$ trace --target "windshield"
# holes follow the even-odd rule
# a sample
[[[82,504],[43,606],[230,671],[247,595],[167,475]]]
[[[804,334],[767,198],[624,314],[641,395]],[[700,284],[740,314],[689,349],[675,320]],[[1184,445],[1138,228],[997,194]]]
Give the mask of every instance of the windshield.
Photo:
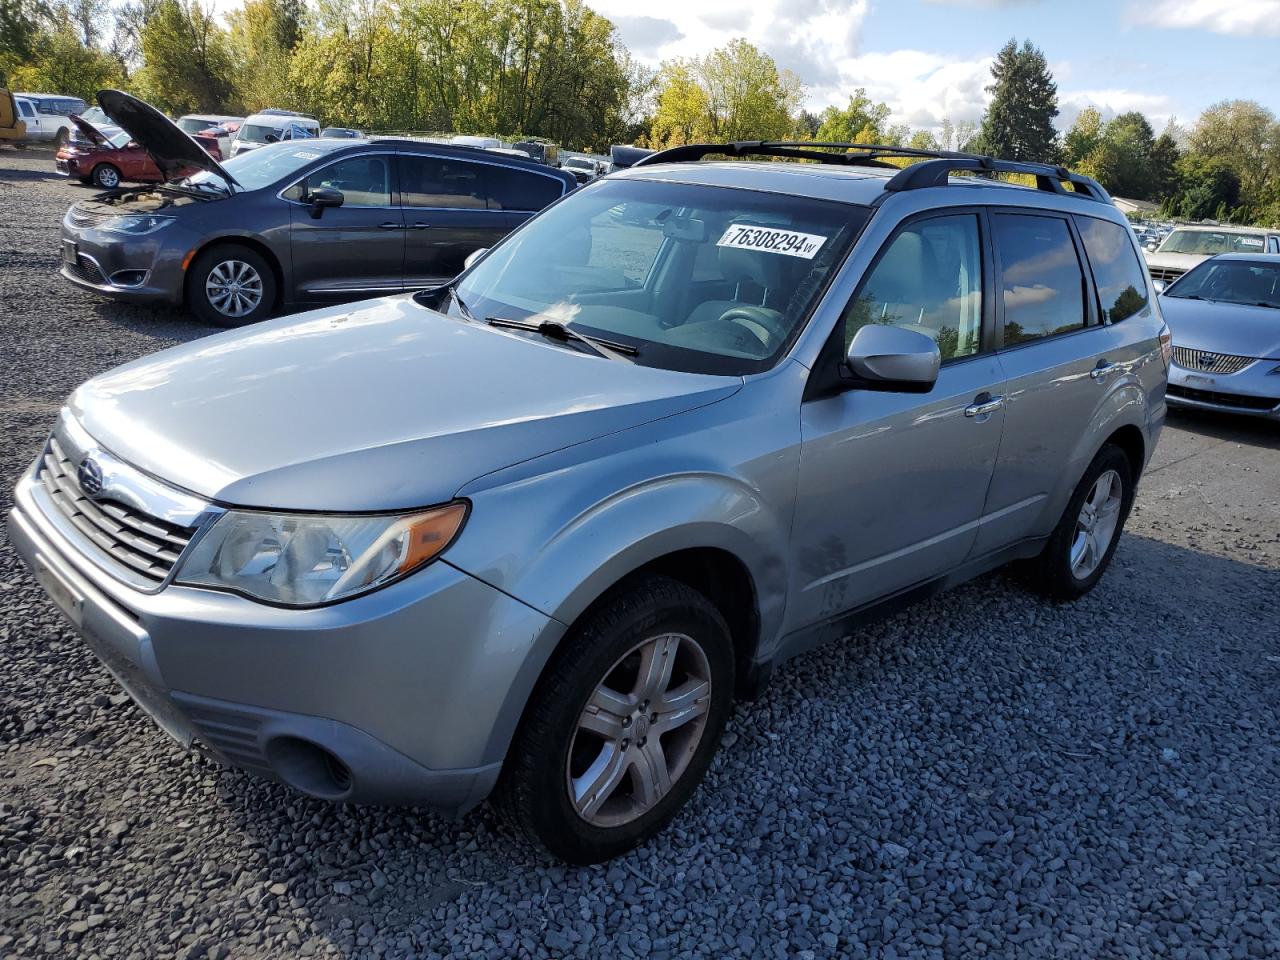
[[[121,131],[107,138],[110,145],[116,149],[122,149],[128,145],[131,141],[130,135],[126,131]]]
[[[457,296],[474,317],[561,322],[580,332],[638,348],[638,363],[692,372],[740,375],[768,368],[791,342],[868,216],[864,207],[730,188],[624,179],[597,181],[547,210],[496,248],[457,283]]]
[[[299,170],[307,164],[333,150],[348,148],[352,145],[335,141],[327,144],[316,139],[303,142],[284,142],[268,145],[221,162],[221,166],[246,190],[258,189],[275,183]],[[222,178],[211,172],[203,171],[190,177],[187,182],[192,184],[213,183],[221,187]]]
[[[1198,298],[1222,302],[1280,308],[1280,261],[1274,263],[1243,260],[1210,260],[1189,271],[1166,291],[1165,296],[1176,298]]]
[[[1261,234],[1252,234],[1195,230],[1175,230],[1167,238],[1157,252],[1200,255],[1214,255],[1224,253],[1262,253],[1265,246],[1265,236]]]
[[[251,124],[243,124],[238,133],[239,139],[257,143],[267,143],[269,134],[277,139],[282,136],[283,128],[277,125]]]
[[[178,127],[188,134],[192,133],[196,133],[212,127],[217,126],[217,121],[207,120],[189,117],[183,117],[177,121]]]

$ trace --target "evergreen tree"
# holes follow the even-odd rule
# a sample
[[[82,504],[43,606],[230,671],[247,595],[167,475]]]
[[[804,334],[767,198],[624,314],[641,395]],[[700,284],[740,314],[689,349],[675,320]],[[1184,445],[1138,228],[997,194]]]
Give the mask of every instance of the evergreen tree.
[[[981,150],[1003,159],[1051,162],[1058,158],[1057,137],[1053,122],[1058,113],[1057,89],[1043,52],[1027,41],[1019,49],[1016,40],[1010,40],[1000,51],[992,68],[993,83],[985,88],[993,97],[983,121],[979,142]]]

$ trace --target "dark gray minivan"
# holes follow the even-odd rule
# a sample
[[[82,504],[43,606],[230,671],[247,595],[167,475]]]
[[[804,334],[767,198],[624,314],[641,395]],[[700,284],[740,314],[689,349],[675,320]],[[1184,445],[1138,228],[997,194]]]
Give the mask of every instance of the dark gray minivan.
[[[152,154],[167,183],[115,190],[74,204],[62,224],[61,275],[78,286],[116,299],[187,306],[204,322],[237,327],[263,319],[280,306],[331,302],[436,285],[457,275],[471,252],[491,246],[533,214],[577,186],[572,174],[519,158],[468,148],[404,139],[318,139],[270,144],[220,164],[156,109],[120,91],[103,91],[97,96],[104,112]]]

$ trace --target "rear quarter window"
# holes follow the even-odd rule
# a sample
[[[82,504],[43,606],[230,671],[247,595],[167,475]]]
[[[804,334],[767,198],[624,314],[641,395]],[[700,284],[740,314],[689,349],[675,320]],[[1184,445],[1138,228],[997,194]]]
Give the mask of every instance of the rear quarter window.
[[[564,186],[558,179],[538,174],[493,165],[489,165],[487,175],[489,209],[516,211],[537,211],[563,196]]]
[[[1138,260],[1126,228],[1112,222],[1089,217],[1077,216],[1076,221],[1092,271],[1098,294],[1101,315],[1106,323],[1119,322],[1144,310],[1148,304],[1147,287],[1144,268]]]

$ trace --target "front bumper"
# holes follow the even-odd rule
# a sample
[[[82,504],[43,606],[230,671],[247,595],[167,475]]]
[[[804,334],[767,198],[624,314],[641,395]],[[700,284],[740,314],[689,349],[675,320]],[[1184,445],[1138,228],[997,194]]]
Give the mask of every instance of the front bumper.
[[[1170,368],[1166,402],[1174,406],[1207,410],[1276,420],[1280,420],[1280,373],[1273,373],[1280,365],[1280,360],[1256,360],[1238,373],[1214,375],[1187,369],[1174,364]]]
[[[137,591],[88,559],[91,550],[52,505],[32,469],[20,480],[8,524],[8,537],[51,598],[135,701],[184,748],[201,747],[227,764],[282,781],[310,795],[337,801],[425,805],[457,816],[481,801],[491,791],[524,702],[510,695],[535,643],[558,640],[563,626],[441,561],[381,591],[328,607],[301,611],[271,607],[225,593],[171,585],[151,595]]]
[[[76,287],[127,302],[180,306],[184,298],[185,271],[182,264],[186,251],[194,247],[194,241],[180,225],[175,224],[154,234],[138,237],[125,237],[92,227],[76,227],[64,217],[59,248],[60,275]]]

